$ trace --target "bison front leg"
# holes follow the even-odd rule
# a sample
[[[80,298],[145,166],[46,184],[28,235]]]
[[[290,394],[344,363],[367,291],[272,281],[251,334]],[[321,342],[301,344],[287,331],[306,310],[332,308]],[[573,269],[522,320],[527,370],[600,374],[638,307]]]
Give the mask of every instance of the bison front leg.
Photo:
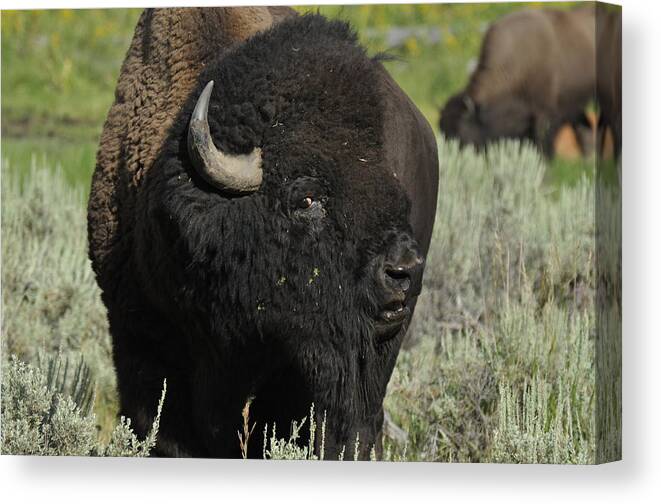
[[[242,411],[247,401],[251,396],[250,379],[242,375],[239,367],[230,369],[225,362],[214,360],[210,355],[203,360],[201,358],[194,372],[190,392],[192,407],[192,421],[196,439],[201,451],[193,456],[217,458],[241,458],[242,454],[237,433],[241,432],[243,427]]]

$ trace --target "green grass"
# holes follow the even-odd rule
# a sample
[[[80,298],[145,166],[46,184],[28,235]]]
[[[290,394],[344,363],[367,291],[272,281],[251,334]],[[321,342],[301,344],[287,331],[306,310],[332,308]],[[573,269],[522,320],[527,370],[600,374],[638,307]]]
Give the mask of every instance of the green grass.
[[[33,155],[38,161],[49,160],[49,167],[61,166],[66,179],[70,183],[88,190],[91,174],[94,169],[96,150],[103,123],[114,96],[114,90],[122,61],[130,42],[140,11],[127,9],[80,10],[3,11],[1,20],[2,34],[2,155],[12,167],[29,168]]]
[[[2,11],[2,117],[3,135],[13,136],[58,137],[76,141],[97,139],[105,116],[112,102],[117,77],[139,15],[139,10],[108,9],[100,10]]]
[[[95,165],[95,158],[98,145],[96,141],[87,141],[71,142],[52,138],[42,139],[36,139],[32,137],[22,138],[10,138],[3,139],[2,146],[2,156],[7,162],[11,170],[17,170],[19,177],[29,176],[29,169],[33,161],[40,165],[60,170],[64,180],[73,187],[82,188],[87,193],[90,187],[91,178]]]

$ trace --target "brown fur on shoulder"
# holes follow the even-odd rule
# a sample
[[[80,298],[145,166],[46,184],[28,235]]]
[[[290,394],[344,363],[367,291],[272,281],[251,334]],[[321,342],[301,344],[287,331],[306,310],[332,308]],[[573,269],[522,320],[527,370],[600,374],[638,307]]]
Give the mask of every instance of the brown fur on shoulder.
[[[208,62],[230,46],[266,29],[285,18],[296,15],[294,10],[284,7],[247,7],[243,8],[181,8],[147,9],[141,15],[119,76],[114,102],[110,109],[102,132],[88,208],[89,250],[94,269],[103,285],[103,273],[106,257],[119,235],[118,231],[122,218],[118,210],[117,200],[123,201],[121,213],[132,212],[133,195],[139,188],[141,179],[152,164],[174,119],[192,90],[201,71]]]

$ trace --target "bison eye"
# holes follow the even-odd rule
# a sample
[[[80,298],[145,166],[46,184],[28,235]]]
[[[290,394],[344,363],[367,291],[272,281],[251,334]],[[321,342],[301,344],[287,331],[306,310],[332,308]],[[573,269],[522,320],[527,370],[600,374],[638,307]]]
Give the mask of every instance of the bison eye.
[[[319,181],[312,177],[301,177],[289,183],[286,206],[290,209],[292,217],[306,221],[316,220],[324,217],[326,213],[324,208],[327,197],[323,187]]]
[[[312,197],[308,196],[305,197],[299,201],[299,207],[303,209],[307,209],[311,207],[313,203],[313,201]]]

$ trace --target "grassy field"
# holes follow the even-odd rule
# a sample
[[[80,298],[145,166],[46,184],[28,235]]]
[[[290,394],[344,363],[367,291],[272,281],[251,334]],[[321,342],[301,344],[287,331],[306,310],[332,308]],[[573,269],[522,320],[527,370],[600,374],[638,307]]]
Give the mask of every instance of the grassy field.
[[[393,422],[407,434],[387,437],[385,459],[394,460],[590,463],[597,457],[595,366],[595,187],[593,161],[545,163],[531,147],[510,143],[497,146],[482,157],[440,140],[441,185],[438,213],[423,291],[407,343],[401,354],[386,397],[386,408]],[[100,130],[112,99],[116,79],[139,12],[134,10],[2,12],[2,253],[3,453],[147,454],[154,439],[135,440],[126,422],[116,419],[117,401],[106,317],[86,254],[85,203]],[[466,82],[488,23],[523,4],[321,7],[321,13],[350,20],[371,52],[388,51],[399,58],[385,64],[436,129],[440,104]],[[81,356],[94,387],[93,407],[88,411],[74,373],[58,378],[48,371],[62,362],[76,363]],[[310,457],[277,436],[269,443],[268,458]],[[21,361],[9,362],[13,353]]]

